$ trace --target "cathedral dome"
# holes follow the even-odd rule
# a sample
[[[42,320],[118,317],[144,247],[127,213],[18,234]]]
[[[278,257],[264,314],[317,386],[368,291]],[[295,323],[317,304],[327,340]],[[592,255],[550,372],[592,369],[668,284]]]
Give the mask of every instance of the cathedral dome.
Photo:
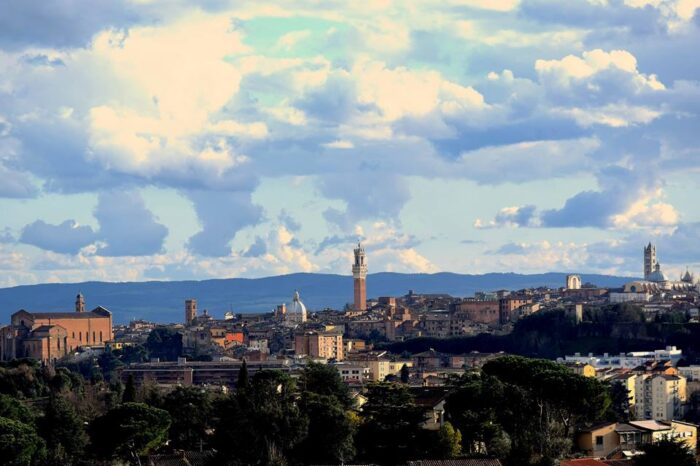
[[[307,311],[306,307],[300,298],[299,292],[295,291],[292,302],[287,306],[287,318],[296,322],[302,323],[307,321]]]
[[[655,282],[664,282],[669,281],[667,277],[663,272],[660,267],[660,264],[657,263],[656,268],[653,273],[649,274],[648,281]]]

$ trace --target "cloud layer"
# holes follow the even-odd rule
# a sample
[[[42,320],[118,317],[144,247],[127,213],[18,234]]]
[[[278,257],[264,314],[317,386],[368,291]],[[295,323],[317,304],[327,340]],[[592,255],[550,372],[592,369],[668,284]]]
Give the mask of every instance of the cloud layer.
[[[0,262],[7,284],[81,279],[109,266],[119,279],[262,275],[303,270],[347,273],[351,244],[363,238],[374,255],[374,270],[467,271],[569,269],[632,273],[636,259],[622,251],[652,239],[669,248],[668,259],[695,264],[698,213],[680,193],[698,194],[699,149],[700,68],[693,52],[700,38],[699,3],[690,0],[557,2],[552,0],[446,1],[423,0],[406,8],[397,2],[331,3],[297,0],[284,8],[275,3],[216,0],[195,7],[177,0],[110,2],[57,1],[48,6],[29,0],[5,9],[0,24],[0,200],[16,214],[4,220]]]

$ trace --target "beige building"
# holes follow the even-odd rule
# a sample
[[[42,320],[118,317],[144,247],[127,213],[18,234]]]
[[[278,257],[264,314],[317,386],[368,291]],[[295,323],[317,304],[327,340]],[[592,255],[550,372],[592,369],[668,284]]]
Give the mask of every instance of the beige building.
[[[637,419],[670,420],[683,417],[687,397],[686,390],[686,380],[683,376],[664,374],[649,374],[643,373],[637,375],[635,382],[635,404],[634,409]]]
[[[334,365],[339,373],[343,382],[350,384],[362,384],[370,380],[370,368],[358,362],[353,363],[347,362]]]
[[[596,370],[592,365],[578,362],[567,362],[563,364],[569,369],[576,374],[586,377],[596,377]]]
[[[404,363],[409,369],[414,366],[413,361],[409,360],[393,360],[386,355],[386,352],[372,352],[374,353],[357,354],[352,356],[352,363],[360,365],[369,369],[369,377],[370,381],[384,381],[388,375],[392,375],[399,376]]]
[[[653,420],[645,420],[643,421],[631,421],[627,423],[606,423],[578,432],[575,439],[577,447],[587,456],[599,458],[607,457],[617,451],[621,451],[624,456],[633,456],[643,445],[657,442],[664,439],[677,439],[683,442],[694,452],[697,447],[697,426],[692,424],[678,421],[668,421],[664,422]]]
[[[344,350],[342,333],[336,332],[323,332],[309,331],[307,332],[299,333],[295,335],[294,346],[296,355],[305,355],[314,358],[333,359],[341,362],[344,358]]]

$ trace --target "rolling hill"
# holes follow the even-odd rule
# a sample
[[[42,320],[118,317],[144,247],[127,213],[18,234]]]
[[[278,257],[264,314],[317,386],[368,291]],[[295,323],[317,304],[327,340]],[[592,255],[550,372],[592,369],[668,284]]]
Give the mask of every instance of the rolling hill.
[[[0,289],[0,324],[7,323],[10,315],[20,309],[32,311],[73,311],[76,293],[81,292],[85,295],[88,310],[100,305],[113,311],[115,323],[125,323],[132,319],[139,318],[160,322],[175,322],[183,320],[184,299],[197,298],[199,310],[207,309],[216,317],[221,317],[227,310],[244,313],[269,311],[277,304],[290,301],[294,290],[299,290],[303,301],[311,311],[328,307],[340,309],[352,298],[352,277],[328,274],[298,273],[287,275],[250,279],[239,278],[192,281],[108,282],[88,282],[69,284],[41,284],[20,286]],[[368,296],[402,296],[412,289],[417,293],[446,293],[456,296],[470,296],[478,290],[517,289],[540,286],[560,287],[564,284],[566,273],[549,273],[528,275],[512,273],[491,273],[480,275],[467,275],[451,273],[418,274],[383,273],[369,274],[367,282]],[[583,274],[581,280],[603,287],[615,287],[629,281],[630,277]]]

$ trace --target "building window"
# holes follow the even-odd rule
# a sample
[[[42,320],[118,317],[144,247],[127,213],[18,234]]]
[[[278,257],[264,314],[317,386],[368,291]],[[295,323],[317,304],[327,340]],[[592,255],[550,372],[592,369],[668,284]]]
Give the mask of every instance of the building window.
[[[73,330],[72,334],[72,338],[75,339],[75,333]]]
[[[83,332],[79,331],[79,341],[82,342],[82,333]]]
[[[100,336],[99,341],[102,342],[103,340],[103,333],[101,330],[99,333]]]
[[[603,436],[596,436],[595,438],[596,446],[602,446],[603,444]]]
[[[93,341],[94,344],[96,341],[96,336],[95,338],[96,334],[94,330],[92,333]]]

